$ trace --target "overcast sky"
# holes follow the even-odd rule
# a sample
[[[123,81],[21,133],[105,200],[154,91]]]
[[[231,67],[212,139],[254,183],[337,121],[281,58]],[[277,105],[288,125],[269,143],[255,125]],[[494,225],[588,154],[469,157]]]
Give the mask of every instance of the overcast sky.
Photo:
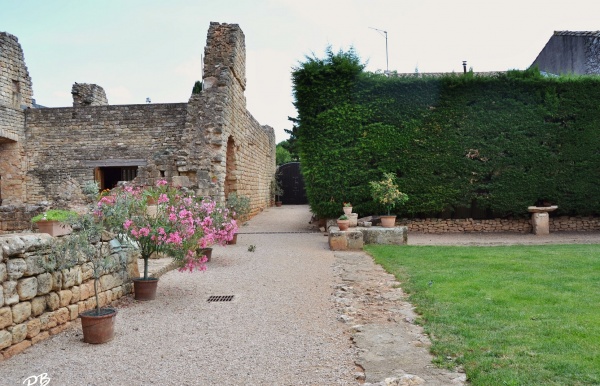
[[[600,0],[543,1],[527,0],[255,0],[104,0],[92,1],[70,0],[0,0],[0,30],[17,36],[23,48],[37,103],[51,107],[72,106],[71,87],[74,82],[98,84],[104,88],[110,104],[138,104],[150,97],[153,103],[187,102],[195,81],[201,79],[201,60],[210,21],[239,24],[245,34],[247,55],[247,107],[259,123],[274,126],[278,142],[288,137],[283,130],[292,128],[286,117],[296,115],[292,102],[290,71],[308,55],[324,56],[325,48],[330,44],[335,51],[353,46],[370,71],[386,70],[385,36],[372,28],[388,31],[389,70],[401,72],[461,72],[463,59],[476,71],[501,71],[509,69],[525,69],[531,64],[555,30],[600,30]]]

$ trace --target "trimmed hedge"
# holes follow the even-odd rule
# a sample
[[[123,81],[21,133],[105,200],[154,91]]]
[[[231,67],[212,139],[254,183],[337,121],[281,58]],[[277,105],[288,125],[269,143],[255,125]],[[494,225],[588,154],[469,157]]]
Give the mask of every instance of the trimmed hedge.
[[[494,76],[454,75],[439,77],[393,77],[363,72],[364,67],[353,51],[334,53],[328,49],[326,59],[309,58],[293,71],[295,105],[298,111],[293,136],[297,139],[308,199],[313,213],[325,217],[337,217],[344,202],[352,202],[355,211],[362,215],[381,213],[382,209],[372,202],[368,182],[381,179],[384,172],[397,173],[400,190],[411,198],[404,206],[396,209],[396,213],[404,216],[484,217],[528,216],[527,207],[546,200],[559,206],[558,215],[598,215],[600,209],[600,78],[590,76],[549,78],[541,76],[538,70],[512,71]]]

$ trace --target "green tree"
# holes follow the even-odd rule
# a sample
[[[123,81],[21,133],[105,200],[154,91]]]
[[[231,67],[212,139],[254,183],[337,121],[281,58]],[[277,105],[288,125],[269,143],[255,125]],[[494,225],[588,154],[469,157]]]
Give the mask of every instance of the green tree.
[[[292,161],[292,157],[289,151],[285,148],[284,143],[287,143],[287,141],[282,141],[276,145],[276,164],[279,165],[287,163]]]

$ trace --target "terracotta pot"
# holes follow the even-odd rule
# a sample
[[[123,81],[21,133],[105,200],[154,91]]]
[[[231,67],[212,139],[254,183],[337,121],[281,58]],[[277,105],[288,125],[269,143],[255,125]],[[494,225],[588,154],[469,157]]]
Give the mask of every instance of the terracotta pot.
[[[155,299],[158,281],[158,278],[150,278],[146,279],[139,278],[133,279],[134,287],[134,299],[144,301],[149,300],[153,300]]]
[[[101,308],[99,316],[96,313],[96,308],[80,313],[80,316],[83,333],[83,342],[94,344],[99,344],[107,342],[113,339],[114,335],[114,327],[117,310],[113,308]]]
[[[281,207],[282,205],[282,201],[276,201],[276,207]]]
[[[210,262],[211,260],[211,259],[213,248],[208,247],[206,248],[202,248],[197,250],[197,254],[200,256],[201,256],[205,255],[207,258],[207,262]]]
[[[228,241],[227,242],[228,245],[235,245],[237,242],[237,235],[239,234],[235,233],[233,236],[232,240]]]
[[[354,208],[350,207],[343,207],[343,211],[346,216],[348,216],[352,213],[352,209]]]
[[[348,230],[350,222],[350,220],[337,220],[337,224],[340,230],[340,231],[344,231]]]
[[[52,220],[41,220],[36,223],[38,227],[40,233],[47,233],[54,237],[59,236],[70,234],[72,232],[72,228],[67,224],[58,221]]]
[[[393,216],[380,216],[381,222],[381,226],[387,228],[391,228],[395,227],[395,223],[396,217],[395,215]]]

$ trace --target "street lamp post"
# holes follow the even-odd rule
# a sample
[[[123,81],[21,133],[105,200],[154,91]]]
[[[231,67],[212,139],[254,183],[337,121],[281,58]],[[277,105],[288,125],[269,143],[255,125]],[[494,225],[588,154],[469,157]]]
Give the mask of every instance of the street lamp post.
[[[378,29],[377,28],[369,27],[370,28],[377,31],[385,36],[386,46],[386,75],[389,75],[389,70],[388,51],[388,40],[387,31]]]

